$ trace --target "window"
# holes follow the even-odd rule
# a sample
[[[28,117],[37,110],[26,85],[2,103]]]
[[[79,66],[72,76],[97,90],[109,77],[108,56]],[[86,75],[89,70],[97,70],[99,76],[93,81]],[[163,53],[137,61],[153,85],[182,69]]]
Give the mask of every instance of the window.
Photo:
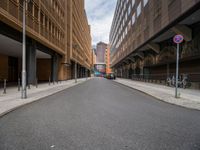
[[[131,28],[131,19],[128,24],[128,32]]]
[[[40,21],[41,25],[44,25],[44,15],[41,11],[40,13]]]
[[[139,17],[141,13],[141,2],[140,2],[137,8],[137,17]]]
[[[133,8],[135,4],[135,0],[132,0],[132,6]]]
[[[126,22],[128,17],[126,16],[128,16],[126,12],[125,15],[125,22]]]
[[[131,10],[131,6],[129,5],[128,11],[128,15],[130,15]]]
[[[124,13],[126,10],[126,4],[124,4]]]
[[[34,16],[37,20],[39,17],[38,16],[39,10],[37,6],[34,6]]]
[[[143,4],[145,8],[146,4],[147,6],[148,0],[143,0]]]
[[[33,15],[33,2],[31,0],[28,4],[28,10],[31,15]]]
[[[132,16],[132,26],[134,24],[136,19],[135,18],[135,12]]]

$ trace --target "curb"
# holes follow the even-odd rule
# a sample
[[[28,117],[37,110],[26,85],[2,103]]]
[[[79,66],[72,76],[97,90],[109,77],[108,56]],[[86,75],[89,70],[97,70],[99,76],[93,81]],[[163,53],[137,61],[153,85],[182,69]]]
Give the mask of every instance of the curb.
[[[17,109],[22,107],[33,103],[38,101],[42,99],[56,94],[65,90],[76,86],[86,82],[90,80],[92,78],[88,78],[88,80],[82,81],[79,83],[73,85],[69,85],[69,86],[65,88],[52,93],[50,93],[46,95],[36,98],[35,99],[33,98],[34,99],[29,101],[26,103],[20,104],[9,109],[1,113],[0,114],[0,118],[1,118],[6,115],[16,110],[17,110]],[[23,100],[21,99],[16,99],[19,100]],[[29,98],[31,99],[31,97]]]
[[[200,111],[200,108],[196,108],[183,105],[179,104],[171,103],[167,101],[166,101],[163,99],[155,96],[149,93],[145,92],[141,90],[130,86],[116,81],[112,81],[114,82],[121,85],[126,87],[140,92],[144,94],[154,98],[158,101],[161,101],[168,104],[180,107],[187,109],[193,110],[196,111]]]

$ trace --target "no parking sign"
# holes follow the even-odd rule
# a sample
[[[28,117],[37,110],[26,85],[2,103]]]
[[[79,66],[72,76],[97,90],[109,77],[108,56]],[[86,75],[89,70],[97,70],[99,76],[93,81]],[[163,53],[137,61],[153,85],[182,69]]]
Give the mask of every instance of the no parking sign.
[[[173,39],[174,43],[179,44],[183,42],[184,38],[182,35],[176,35],[176,37],[175,35]]]

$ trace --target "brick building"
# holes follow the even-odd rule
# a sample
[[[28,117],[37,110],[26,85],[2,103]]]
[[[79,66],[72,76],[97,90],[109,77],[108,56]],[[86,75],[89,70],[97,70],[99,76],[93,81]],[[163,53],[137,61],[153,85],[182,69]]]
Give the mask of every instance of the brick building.
[[[106,74],[112,73],[111,65],[110,58],[110,47],[108,43],[107,48],[105,54],[106,70]]]
[[[53,81],[70,79],[74,77],[74,65],[76,61],[78,64],[78,77],[82,77],[89,75],[89,71],[91,67],[92,60],[91,51],[91,40],[90,29],[84,7],[84,0],[30,0],[30,2],[26,2],[26,42],[27,76],[29,84],[34,84],[37,77],[39,81],[46,81],[50,79]],[[21,76],[22,38],[22,28],[23,0],[1,0],[0,3],[0,79],[6,79],[10,82],[16,82]]]
[[[96,58],[97,63],[105,63],[105,53],[107,48],[107,44],[102,42],[98,42],[100,43],[97,43],[96,52],[97,57]]]
[[[125,1],[118,0],[110,34],[111,54],[112,66],[119,77],[136,79],[139,80],[143,80],[151,82],[165,83],[167,77],[175,76],[176,45],[173,42],[173,36],[177,34],[182,34],[185,40],[183,44],[181,44],[180,59],[180,75],[186,74],[193,87],[200,88],[200,22],[200,0],[123,0]]]

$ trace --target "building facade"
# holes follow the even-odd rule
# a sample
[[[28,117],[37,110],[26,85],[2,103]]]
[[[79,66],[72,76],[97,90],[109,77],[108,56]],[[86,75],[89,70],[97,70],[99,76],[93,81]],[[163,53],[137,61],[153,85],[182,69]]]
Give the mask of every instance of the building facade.
[[[107,44],[102,42],[98,42],[100,43],[97,43],[96,49],[97,61],[96,59],[97,63],[105,63],[105,53],[107,48]]]
[[[108,44],[105,54],[106,70],[106,74],[108,74],[112,73],[111,65],[110,56],[110,48],[109,44]]]
[[[119,77],[128,78],[153,82],[165,83],[167,78],[175,75],[176,57],[176,45],[173,41],[173,37],[177,34],[183,34],[185,41],[181,44],[180,59],[180,76],[187,75],[189,80],[194,88],[200,88],[200,45],[197,43],[200,43],[200,0],[164,0],[166,1],[158,0],[123,0],[125,1],[118,0],[110,34],[111,54],[112,66]]]
[[[51,80],[51,81],[72,79],[74,76],[74,71],[73,62],[78,62],[78,67],[79,77],[87,76],[85,72],[83,75],[83,69],[89,76],[89,72],[91,64],[91,42],[90,27],[88,24],[87,17],[84,8],[84,0],[30,0],[30,2],[26,1],[26,56],[27,76],[28,84],[35,84],[36,80],[43,81]],[[24,0],[1,0],[0,3],[0,72],[0,80],[6,79],[10,82],[15,82],[21,77],[22,51],[22,30],[23,8],[23,4]],[[75,47],[80,47],[80,51],[75,54]]]

